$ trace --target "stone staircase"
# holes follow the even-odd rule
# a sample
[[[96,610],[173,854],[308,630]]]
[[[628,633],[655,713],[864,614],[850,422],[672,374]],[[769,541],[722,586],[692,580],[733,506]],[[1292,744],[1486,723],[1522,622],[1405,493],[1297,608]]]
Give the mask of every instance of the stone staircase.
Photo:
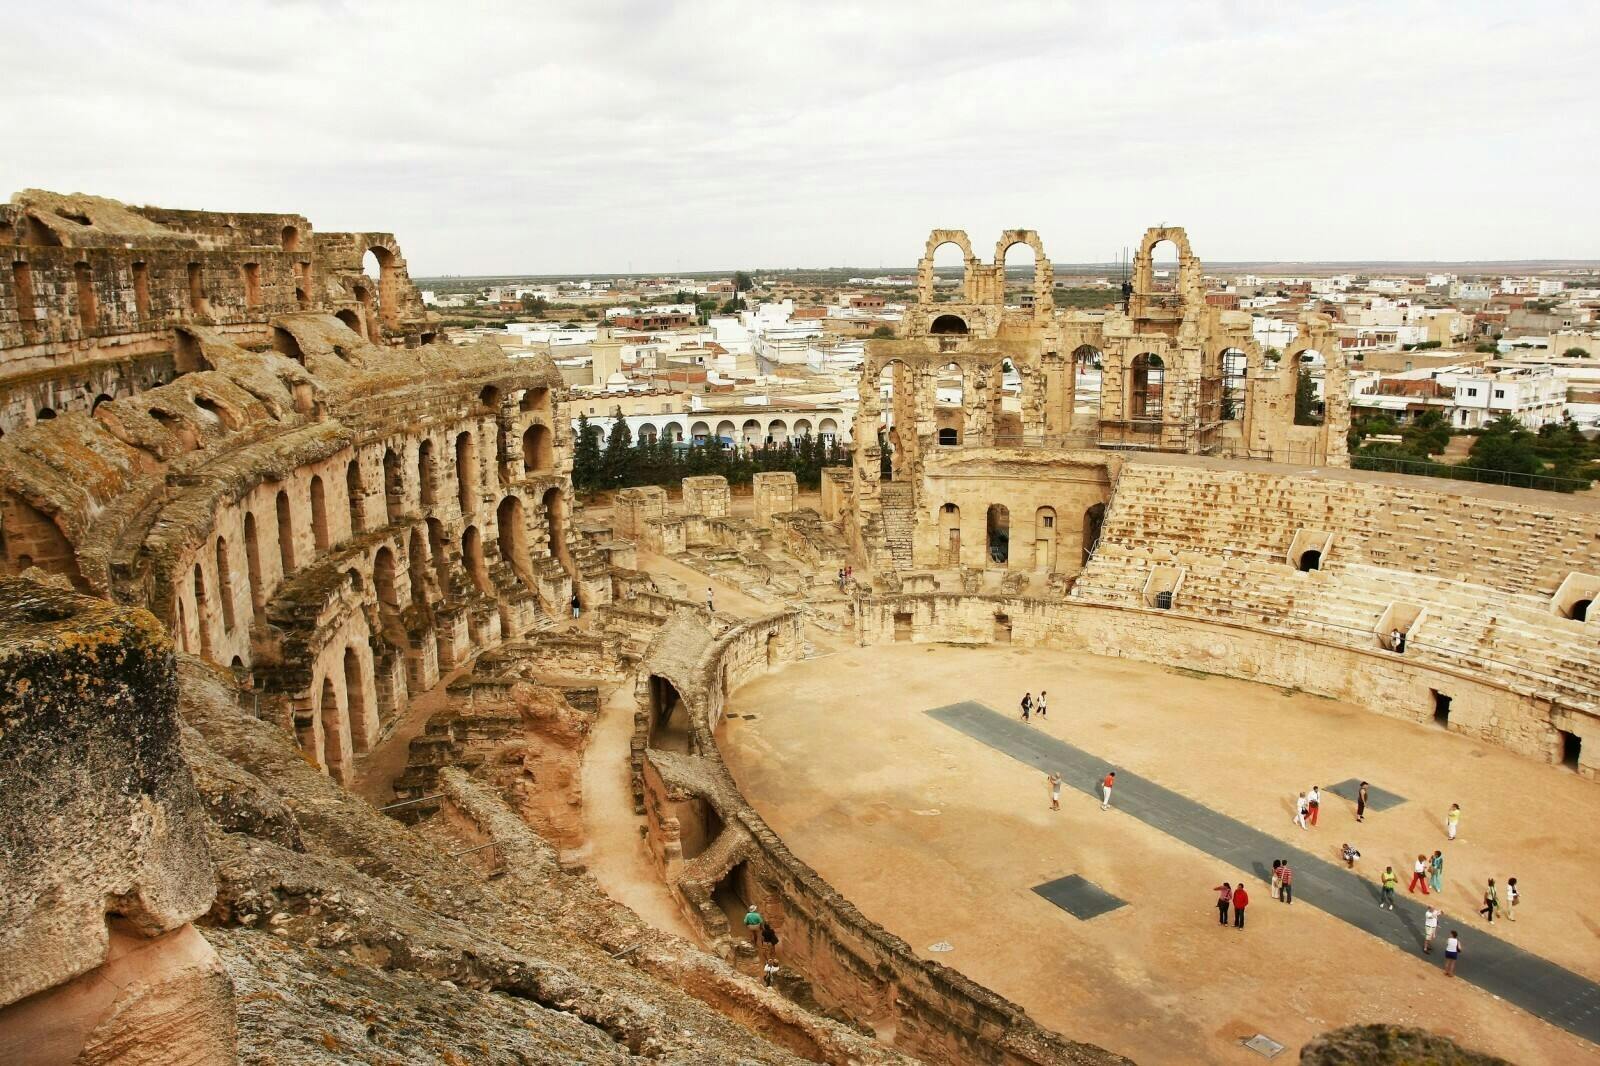
[[[912,566],[912,547],[915,524],[913,487],[908,483],[885,482],[879,487],[885,540],[896,570],[909,570]]]

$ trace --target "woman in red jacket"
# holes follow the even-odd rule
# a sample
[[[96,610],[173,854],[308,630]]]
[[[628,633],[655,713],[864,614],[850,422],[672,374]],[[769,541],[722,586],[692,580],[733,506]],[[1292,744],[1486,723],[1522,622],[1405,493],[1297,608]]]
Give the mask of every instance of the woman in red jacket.
[[[1242,929],[1245,923],[1245,909],[1250,901],[1242,881],[1234,890],[1232,901],[1234,912],[1234,922],[1235,928]]]

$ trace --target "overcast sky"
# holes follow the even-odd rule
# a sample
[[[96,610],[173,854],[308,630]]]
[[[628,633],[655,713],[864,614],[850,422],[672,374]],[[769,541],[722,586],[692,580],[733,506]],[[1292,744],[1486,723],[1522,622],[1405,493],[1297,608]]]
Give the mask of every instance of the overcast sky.
[[[6,149],[0,153],[0,196],[31,186],[172,207],[304,213],[318,229],[395,231],[413,274],[690,270],[740,267],[911,264],[931,227],[965,227],[983,255],[1004,227],[1036,228],[1055,261],[1108,260],[1154,223],[1186,225],[1199,255],[1212,260],[1600,257],[1599,2],[1262,2],[942,3],[470,3],[74,3],[33,4],[6,23]]]

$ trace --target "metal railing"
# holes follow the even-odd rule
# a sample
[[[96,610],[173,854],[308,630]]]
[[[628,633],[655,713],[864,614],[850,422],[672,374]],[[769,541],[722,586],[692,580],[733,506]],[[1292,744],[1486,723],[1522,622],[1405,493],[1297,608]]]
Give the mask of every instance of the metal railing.
[[[1538,474],[1531,474],[1423,461],[1357,454],[1350,457],[1351,469],[1398,473],[1416,476],[1428,476],[1448,480],[1459,480],[1524,488],[1572,493],[1587,490],[1590,486],[1589,481]]]

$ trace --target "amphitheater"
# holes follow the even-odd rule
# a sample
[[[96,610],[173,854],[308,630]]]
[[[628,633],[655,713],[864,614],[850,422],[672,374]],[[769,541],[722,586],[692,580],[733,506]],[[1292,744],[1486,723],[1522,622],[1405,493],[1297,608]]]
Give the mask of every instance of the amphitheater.
[[[1122,310],[1058,311],[1043,242],[1029,230],[1003,233],[988,263],[959,231],[934,231],[902,331],[868,346],[853,464],[803,492],[790,474],[759,474],[747,494],[714,477],[576,501],[566,394],[552,362],[447,342],[420,301],[391,234],[318,232],[303,216],[179,211],[26,190],[0,214],[0,803],[0,1061],[24,1063],[912,1062],[1005,1064],[1256,1061],[1260,1035],[1311,1063],[1424,1061],[1572,1063],[1600,1058],[1596,810],[1600,510],[1591,498],[1350,471],[1344,367],[1327,319],[1305,315],[1297,349],[1276,360],[1251,340],[1248,317],[1207,305],[1186,233],[1164,226],[1145,234]],[[1465,943],[1456,981],[1422,953],[1418,900],[1377,909],[1376,875],[1439,848],[1448,856],[1443,920]],[[1474,916],[1486,879],[1515,876],[1527,899],[1514,924]],[[1294,424],[1294,376],[1305,360],[1324,368],[1322,424]],[[1031,301],[1005,303],[1005,252],[1020,242],[1036,253]],[[1249,929],[1218,927],[1213,885],[1249,879]],[[954,299],[935,292],[934,251],[953,242],[967,263]],[[1298,907],[1268,900],[1266,865],[1293,858]],[[1292,824],[1293,795],[1319,783],[1326,797],[1316,829]],[[1074,395],[1079,364],[1103,368],[1098,405]],[[1019,694],[1044,689],[1050,717],[1019,722]],[[1375,787],[1365,822],[1339,790],[1361,779]],[[758,949],[743,924],[753,905],[778,939]],[[1170,286],[1152,267],[1165,240],[1181,263]],[[1110,811],[1095,790],[1106,769],[1121,771]],[[1048,805],[1047,771],[1066,775],[1061,811]],[[1450,803],[1464,808],[1460,839],[1444,840]]]

